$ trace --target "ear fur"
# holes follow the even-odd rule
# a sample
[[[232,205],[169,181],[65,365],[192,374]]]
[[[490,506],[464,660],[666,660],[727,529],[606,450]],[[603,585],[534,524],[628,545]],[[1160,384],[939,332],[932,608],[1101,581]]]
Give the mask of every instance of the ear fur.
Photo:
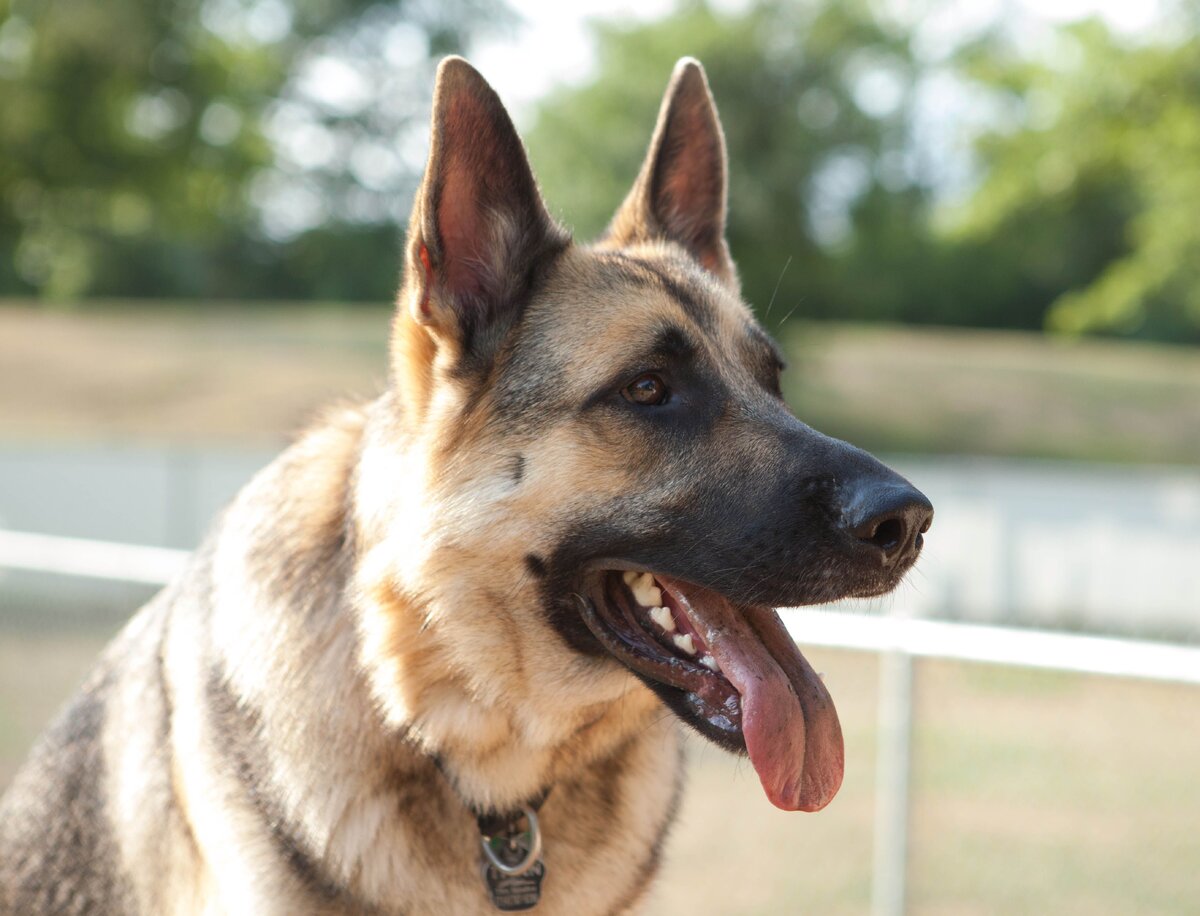
[[[430,152],[425,175],[414,202],[406,246],[406,263],[397,318],[399,343],[398,357],[426,361],[440,345],[451,346],[464,356],[499,331],[494,327],[518,310],[538,262],[564,249],[570,236],[550,218],[539,193],[523,146],[498,96],[478,72],[461,57],[448,57],[439,65],[434,92]],[[398,327],[405,320],[420,329]]]
[[[727,188],[727,159],[723,132],[702,65],[692,57],[678,61],[664,97],[650,146],[636,182],[609,227],[605,240],[621,245],[664,238],[682,245],[703,267],[727,284],[737,288],[736,272],[725,239]]]

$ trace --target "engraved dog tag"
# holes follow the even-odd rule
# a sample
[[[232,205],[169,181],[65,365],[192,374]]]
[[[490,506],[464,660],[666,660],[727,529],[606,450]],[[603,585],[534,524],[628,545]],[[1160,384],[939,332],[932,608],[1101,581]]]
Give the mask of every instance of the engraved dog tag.
[[[529,910],[536,906],[540,899],[541,883],[546,869],[541,857],[542,843],[538,817],[533,807],[526,805],[518,815],[499,822],[480,819],[483,876],[493,903],[498,910],[509,912]],[[523,817],[527,829],[521,830],[519,825]]]
[[[538,860],[529,870],[520,875],[512,876],[504,875],[492,865],[485,866],[485,880],[493,903],[499,911],[511,912],[528,910],[534,908],[540,900],[541,883],[545,870],[544,863]]]

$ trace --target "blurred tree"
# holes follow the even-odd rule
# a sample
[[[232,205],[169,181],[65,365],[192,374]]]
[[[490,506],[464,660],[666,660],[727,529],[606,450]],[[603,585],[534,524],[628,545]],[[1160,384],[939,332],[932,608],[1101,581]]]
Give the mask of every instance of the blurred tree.
[[[90,295],[280,296],[378,299],[390,297],[395,281],[398,213],[406,206],[425,149],[404,156],[409,133],[424,137],[432,63],[506,15],[502,6],[482,0],[83,0],[0,0],[0,293],[32,293],[55,300]]]
[[[724,14],[694,0],[659,22],[631,27],[597,24],[599,70],[593,84],[556,91],[541,106],[529,140],[531,156],[552,207],[558,207],[582,237],[601,230],[631,183],[644,154],[665,82],[676,59],[688,53],[703,61],[724,123],[731,164],[728,235],[747,297],[773,323],[792,313],[810,317],[899,317],[906,275],[924,270],[909,254],[920,248],[929,188],[910,157],[911,96],[916,70],[905,30],[876,18],[869,3],[856,0],[803,3],[769,0],[735,14]],[[901,274],[885,278],[874,268],[857,277],[842,269],[853,249],[898,248],[894,266]]]
[[[986,251],[1010,301],[1023,301],[1027,310],[1044,315],[1048,328],[1069,333],[1098,332],[1200,342],[1200,77],[1200,37],[1184,28],[1173,42],[1119,40],[1100,21],[1088,21],[1061,29],[1053,53],[1036,58],[994,36],[962,54],[962,73],[1003,97],[1016,117],[981,136],[976,144],[984,180],[952,225],[947,243]]]
[[[659,22],[631,27],[597,24],[600,71],[588,86],[562,89],[543,102],[529,143],[549,199],[585,237],[601,230],[637,170],[666,76],[677,57],[690,53],[704,61],[725,125],[731,163],[729,237],[748,298],[771,324],[794,311],[798,316],[1133,334],[1164,339],[1200,340],[1200,171],[1200,42],[1194,29],[1181,29],[1175,41],[1119,41],[1095,20],[1062,28],[1050,54],[997,28],[937,66],[915,54],[921,24],[889,19],[867,0],[816,0],[803,4],[766,0],[736,13],[721,13],[700,0],[686,0],[676,13]],[[978,184],[957,205],[943,203],[944,177],[916,140],[927,84],[933,77],[949,79],[984,102],[973,146]]]

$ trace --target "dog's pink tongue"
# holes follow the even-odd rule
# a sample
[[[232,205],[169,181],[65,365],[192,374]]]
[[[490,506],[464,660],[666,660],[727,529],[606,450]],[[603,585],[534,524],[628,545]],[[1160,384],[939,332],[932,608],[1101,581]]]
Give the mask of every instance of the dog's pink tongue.
[[[841,786],[844,767],[843,741],[838,717],[832,700],[823,683],[796,646],[773,609],[750,607],[737,609],[718,594],[695,586],[657,577],[700,632],[723,673],[741,696],[742,730],[747,750],[770,802],[784,810],[817,811],[829,803]]]

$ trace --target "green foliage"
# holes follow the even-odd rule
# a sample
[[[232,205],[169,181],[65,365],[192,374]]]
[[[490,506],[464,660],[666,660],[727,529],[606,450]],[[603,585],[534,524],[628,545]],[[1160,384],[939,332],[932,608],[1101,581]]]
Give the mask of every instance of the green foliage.
[[[338,209],[335,202],[377,192],[402,206],[419,167],[395,162],[384,187],[370,188],[346,165],[363,146],[394,143],[404,127],[424,128],[432,62],[503,12],[481,0],[454,0],[432,5],[406,0],[69,0],[0,0],[0,293],[32,293],[61,301],[85,295],[232,296],[324,295],[339,298],[387,298],[394,284],[397,238],[394,213],[380,208]],[[311,176],[291,168],[270,136],[270,123],[285,114],[335,150],[331,165]],[[300,84],[306,68],[324,59],[345,62],[375,94],[341,105]],[[263,191],[280,205],[301,191],[327,209],[318,226],[304,231],[265,232],[261,221]],[[395,80],[376,81],[370,67],[387,66],[407,79],[398,91]],[[387,42],[408,36],[404,62],[389,60]]]
[[[1004,41],[999,30],[965,49],[947,64],[923,61],[912,51],[914,30],[881,17],[872,3],[823,0],[802,4],[768,0],[737,14],[722,14],[695,0],[660,22],[628,28],[599,25],[600,71],[592,85],[558,91],[543,104],[529,146],[549,198],[585,237],[601,229],[637,171],[665,79],[677,57],[690,53],[705,62],[726,129],[731,165],[729,237],[748,297],[775,324],[787,315],[1125,334],[1173,340],[1200,340],[1200,137],[1200,40],[1191,31],[1175,42],[1121,43],[1095,21],[1061,28],[1054,55]],[[973,143],[979,184],[952,208],[939,202],[943,177],[922,161],[916,135],[917,101],[933,73],[976,91],[985,112]]]
[[[1002,94],[1021,118],[1017,128],[991,130],[977,141],[985,180],[959,216],[948,239],[991,251],[998,268],[1018,290],[1024,285],[1050,329],[1071,334],[1098,332],[1200,342],[1200,93],[1200,40],[1193,31],[1179,41],[1133,44],[1116,39],[1100,22],[1089,21],[1061,30],[1053,58],[1033,61],[995,41],[984,43],[963,56],[963,73]]]
[[[552,208],[557,206],[582,238],[601,230],[630,186],[648,143],[659,101],[675,60],[684,55],[699,57],[707,70],[725,128],[731,163],[729,237],[747,297],[776,323],[792,312],[806,316],[893,316],[894,287],[885,287],[883,297],[871,293],[874,277],[847,286],[843,267],[848,247],[880,239],[906,238],[926,204],[926,190],[905,170],[903,155],[908,139],[908,109],[915,68],[906,37],[877,22],[863,2],[801,4],[767,2],[738,15],[723,15],[700,3],[690,3],[660,22],[629,28],[598,25],[599,71],[592,85],[557,91],[542,105],[529,140],[531,157]],[[863,111],[863,87],[873,81],[891,101],[885,110]]]
[[[925,61],[914,52],[921,27],[885,17],[871,0],[761,0],[736,13],[718,12],[701,0],[681,0],[681,7],[661,21],[634,26],[597,23],[598,71],[588,85],[558,89],[541,104],[528,142],[549,202],[586,239],[601,230],[626,192],[644,154],[663,88],[675,60],[690,53],[704,62],[725,123],[731,162],[729,236],[747,297],[774,326],[789,316],[1040,329],[1200,342],[1200,37],[1185,28],[1172,40],[1118,40],[1096,21],[1062,27],[1049,54],[991,33],[944,62]],[[507,17],[502,6],[478,0],[0,0],[0,292],[64,301],[93,296],[385,299],[392,295],[400,230],[423,161],[429,88],[434,61]],[[982,105],[972,143],[978,180],[971,193],[948,209],[938,164],[916,140],[929,82],[948,77],[977,93]]]

